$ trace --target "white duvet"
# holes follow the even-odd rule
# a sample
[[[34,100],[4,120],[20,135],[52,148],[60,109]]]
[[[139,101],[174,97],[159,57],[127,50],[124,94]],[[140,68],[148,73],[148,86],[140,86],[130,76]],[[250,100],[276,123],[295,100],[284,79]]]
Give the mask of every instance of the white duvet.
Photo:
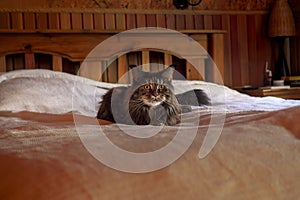
[[[22,70],[9,72],[0,75],[0,111],[10,111],[14,112],[27,111],[33,112],[59,114],[73,112],[88,116],[96,116],[100,101],[108,88],[119,86],[120,85],[94,81],[86,78],[65,73],[39,69],[37,70]],[[270,111],[282,109],[294,106],[300,105],[300,101],[292,100],[285,100],[280,98],[270,97],[259,98],[242,94],[225,86],[201,81],[176,81],[173,82],[176,94],[192,89],[202,89],[208,94],[212,101],[212,106],[203,108],[223,112],[249,111],[253,110],[264,111]]]

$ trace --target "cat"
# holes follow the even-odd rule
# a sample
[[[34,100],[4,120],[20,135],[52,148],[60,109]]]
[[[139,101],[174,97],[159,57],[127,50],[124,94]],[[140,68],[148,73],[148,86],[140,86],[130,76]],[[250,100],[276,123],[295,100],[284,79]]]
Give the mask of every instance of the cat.
[[[174,93],[174,88],[172,84],[173,74],[174,68],[171,66],[159,72],[143,72],[140,67],[134,67],[132,70],[132,84],[129,86],[123,86],[112,88],[104,95],[96,118],[124,124],[137,125],[165,125],[172,126],[178,124],[180,121],[180,117],[181,113],[190,111],[192,105],[196,106],[201,105],[210,105],[210,100],[204,91],[199,89],[188,91],[184,93],[176,95]]]

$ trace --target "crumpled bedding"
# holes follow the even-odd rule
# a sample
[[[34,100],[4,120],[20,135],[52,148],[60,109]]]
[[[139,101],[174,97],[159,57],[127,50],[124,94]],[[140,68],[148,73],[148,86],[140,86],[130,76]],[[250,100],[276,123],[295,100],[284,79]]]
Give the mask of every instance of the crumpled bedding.
[[[49,115],[34,113],[1,113],[0,122],[1,126],[0,131],[0,177],[0,199],[135,199],[257,199],[295,199],[299,198],[300,174],[300,139],[300,129],[294,116],[300,115],[300,106],[286,110],[267,112],[248,111],[232,113],[227,115],[222,133],[218,142],[210,153],[204,159],[199,159],[198,154],[210,122],[210,113],[202,112],[196,138],[190,147],[180,158],[170,165],[164,168],[153,172],[137,174],[121,172],[106,166],[94,158],[83,145],[75,127],[72,114],[54,115],[53,121]],[[117,124],[113,124],[100,125],[109,139],[122,148],[127,150],[140,152],[149,151],[160,148],[170,141],[174,135],[177,127],[163,129],[159,135],[149,139],[132,140],[121,134]],[[81,129],[86,131],[97,130],[96,126],[88,123],[80,125]],[[190,115],[190,120],[193,121],[193,111]],[[281,120],[285,116],[289,120]]]
[[[7,111],[16,112],[27,111],[41,113],[62,114],[72,112],[87,116],[95,117],[97,113],[103,94],[110,88],[118,86],[122,84],[114,84],[94,81],[83,77],[71,75],[66,73],[50,71],[51,70],[17,70],[0,75],[0,111]],[[242,94],[225,86],[201,81],[184,81],[176,80],[172,82],[174,83],[175,93],[180,93],[194,89],[201,89],[205,91],[211,99],[212,106],[206,108],[217,112],[221,111],[228,112],[251,111],[270,111],[282,109],[294,106],[300,105],[300,101],[292,100],[285,100],[280,98],[270,97],[258,98]]]
[[[116,84],[99,83],[78,77],[57,72],[29,70],[9,73],[0,76],[0,199],[81,199],[229,199],[297,199],[300,195],[300,169],[300,128],[297,117],[300,113],[299,101],[284,100],[279,98],[256,98],[241,94],[224,86],[197,81],[183,82],[179,81],[175,82],[177,93],[195,87],[205,90],[213,100],[212,107],[196,107],[192,112],[184,114],[186,120],[183,126],[163,127],[158,134],[148,138],[134,138],[125,134],[123,130],[135,130],[135,126],[112,124],[106,121],[94,119],[102,93]],[[164,147],[172,141],[178,131],[195,127],[197,132],[190,147],[176,160],[164,168],[146,173],[127,173],[113,169],[98,160],[88,151],[78,132],[78,127],[92,141],[99,141],[96,137],[100,127],[110,141],[119,147],[128,151],[137,153],[152,152]],[[207,136],[207,131],[218,127],[222,130],[219,140],[208,154],[204,158],[199,158],[199,152]],[[174,145],[182,146],[185,141],[177,140]],[[223,116],[224,120],[212,120],[214,116]],[[80,117],[80,124],[75,120]]]

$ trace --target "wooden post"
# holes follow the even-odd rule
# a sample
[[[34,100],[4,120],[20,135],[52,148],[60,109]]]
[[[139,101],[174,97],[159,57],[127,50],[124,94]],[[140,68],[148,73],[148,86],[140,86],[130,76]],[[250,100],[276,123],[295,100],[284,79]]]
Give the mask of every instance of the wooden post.
[[[172,55],[171,55],[168,53],[164,53],[164,63],[166,66],[170,66],[172,63]]]
[[[223,77],[224,79],[224,38],[224,34],[220,34],[216,33],[218,34],[212,34],[211,37],[210,46],[210,50],[209,52],[215,64],[216,65],[211,67],[213,67],[212,81],[215,83],[222,84],[224,83]]]
[[[143,50],[142,53],[142,59],[143,71],[148,72],[150,71],[150,52],[146,50]]]
[[[205,65],[204,58],[193,58],[188,60],[192,61],[195,66],[191,65],[193,64],[187,61],[186,64],[186,76],[187,80],[204,80],[205,78]]]
[[[25,69],[35,69],[35,60],[34,53],[32,52],[26,52],[25,55]]]
[[[57,55],[53,55],[52,58],[52,67],[53,71],[58,71],[62,72],[63,70],[62,61],[62,57]]]
[[[0,56],[0,72],[6,72],[6,60],[5,56]]]
[[[126,74],[128,69],[127,62],[127,55],[125,54],[123,55],[121,55],[118,59],[118,83],[129,83],[129,76],[130,75]]]

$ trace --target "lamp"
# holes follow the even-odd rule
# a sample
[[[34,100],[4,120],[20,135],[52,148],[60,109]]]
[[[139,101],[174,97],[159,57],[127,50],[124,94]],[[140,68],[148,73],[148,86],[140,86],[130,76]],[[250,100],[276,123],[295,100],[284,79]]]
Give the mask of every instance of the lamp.
[[[178,9],[183,9],[181,10],[188,8],[189,5],[194,6],[195,6],[199,5],[202,0],[173,0],[173,5]]]
[[[273,6],[270,14],[269,23],[269,35],[270,37],[274,37],[278,40],[279,44],[279,53],[277,62],[275,68],[275,79],[280,79],[283,77],[290,76],[289,68],[288,67],[286,57],[284,51],[284,43],[286,38],[291,36],[295,36],[296,35],[296,31],[295,24],[292,12],[287,0],[276,0]]]

